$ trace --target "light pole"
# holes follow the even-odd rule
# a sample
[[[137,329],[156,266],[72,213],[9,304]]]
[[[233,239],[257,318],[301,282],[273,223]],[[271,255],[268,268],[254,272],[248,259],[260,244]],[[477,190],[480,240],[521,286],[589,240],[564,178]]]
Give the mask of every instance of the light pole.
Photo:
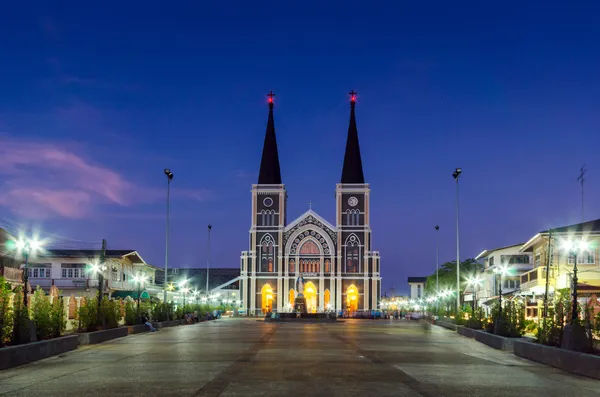
[[[476,307],[476,303],[477,293],[479,289],[480,284],[482,280],[478,277],[480,276],[474,276],[476,277],[470,276],[468,282],[473,288],[473,300],[472,307],[473,315],[474,315]],[[476,289],[477,286],[477,291]]]
[[[460,307],[460,253],[459,222],[459,178],[462,172],[462,168],[456,168],[452,175],[456,182],[456,243],[457,257],[456,261],[457,269],[457,286],[456,309],[457,315]]]
[[[508,270],[507,266],[502,265],[498,265],[500,266],[494,268],[494,273],[498,274],[499,276],[499,284],[498,288],[499,294],[499,303],[498,322],[499,322],[502,317],[502,276],[507,274]]]
[[[40,242],[34,239],[19,239],[16,243],[16,248],[21,251],[25,261],[23,273],[23,281],[24,285],[23,292],[23,299],[25,310],[29,309],[28,308],[28,301],[27,297],[28,293],[28,263],[29,257],[32,252],[34,253],[41,248]]]
[[[580,251],[584,251],[588,249],[588,244],[584,241],[576,242],[568,241],[563,242],[563,248],[572,256],[574,260],[573,267],[572,290],[572,306],[571,321],[573,325],[578,319],[578,306],[577,297],[578,299],[577,287],[578,279],[577,274],[578,270],[577,263],[578,256]]]
[[[164,303],[167,303],[167,292],[168,270],[168,254],[169,250],[170,228],[170,184],[174,176],[170,169],[164,169],[164,173],[167,177],[168,182],[167,195],[166,223],[166,244],[165,251],[164,282],[163,286],[164,294]],[[168,310],[167,312],[167,321],[168,319]]]
[[[206,282],[206,293],[208,297],[209,295],[209,275],[211,251],[211,232],[212,226],[210,223],[208,226],[208,232],[207,253],[207,261]]]
[[[134,281],[136,281],[138,286],[137,304],[137,308],[138,318],[141,324],[140,300],[141,298],[142,288],[142,284],[146,281],[146,277],[144,275],[138,274],[140,275],[134,276]]]
[[[440,229],[439,225],[435,225],[436,235],[436,294],[439,294],[439,229]],[[439,305],[436,300],[436,315],[439,315]]]
[[[186,294],[188,288],[186,287],[185,287],[188,281],[187,279],[183,279],[179,284],[180,289],[183,295],[183,306],[185,306],[185,302]]]

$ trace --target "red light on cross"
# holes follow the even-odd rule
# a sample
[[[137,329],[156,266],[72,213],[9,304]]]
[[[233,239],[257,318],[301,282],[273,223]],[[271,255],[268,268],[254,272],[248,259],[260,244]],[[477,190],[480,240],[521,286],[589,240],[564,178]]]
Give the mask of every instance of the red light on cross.
[[[271,103],[273,103],[273,98],[275,95],[271,90],[268,95],[267,93],[268,98],[268,102]]]
[[[356,101],[356,97],[357,93],[353,90],[348,94],[350,95],[350,99],[351,103],[355,103]]]

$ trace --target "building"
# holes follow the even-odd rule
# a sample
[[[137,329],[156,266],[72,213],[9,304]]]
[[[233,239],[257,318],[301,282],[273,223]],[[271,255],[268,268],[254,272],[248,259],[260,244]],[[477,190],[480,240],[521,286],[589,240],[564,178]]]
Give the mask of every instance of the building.
[[[409,276],[407,280],[410,288],[410,299],[413,300],[421,299],[425,293],[425,288],[427,277],[410,277]]]
[[[494,301],[495,303],[499,296],[499,269],[505,269],[506,273],[502,275],[502,295],[511,295],[520,291],[521,275],[533,269],[532,256],[522,252],[523,243],[513,245],[492,249],[482,251],[475,259],[478,261],[482,259],[484,266],[482,274],[478,275],[481,281],[479,286],[470,285],[467,287],[471,301],[474,292],[477,306],[486,305],[488,310]]]
[[[296,280],[301,275],[305,280],[304,295],[309,313],[330,310],[341,310],[356,311],[377,309],[381,292],[380,261],[379,253],[372,250],[370,219],[370,186],[365,182],[355,117],[355,94],[351,93],[349,125],[341,180],[336,186],[336,225],[330,223],[311,209],[289,223],[287,219],[287,192],[281,176],[273,113],[274,104],[271,96],[269,100],[269,112],[258,182],[252,186],[251,226],[249,236],[249,251],[242,251],[240,276],[242,296],[242,310],[246,310],[249,315],[258,315],[271,311],[291,311],[296,297]]]
[[[22,286],[23,282],[23,272],[19,267],[20,261],[15,260],[14,252],[8,247],[8,243],[16,240],[15,237],[0,227],[0,276],[4,278],[11,286],[13,288],[17,286]]]
[[[80,250],[44,249],[29,259],[28,268],[28,278],[29,284],[34,290],[38,285],[48,293],[52,286],[56,286],[63,296],[91,297],[97,295],[99,285],[98,281],[99,271],[103,271],[104,281],[103,291],[113,298],[123,298],[127,296],[137,297],[138,283],[134,280],[134,276],[143,276],[146,280],[141,287],[143,291],[142,297],[162,297],[162,288],[155,285],[155,272],[157,268],[145,262],[138,252],[133,250],[105,250],[105,257],[104,270],[100,265],[101,250]]]
[[[239,284],[240,268],[210,268],[208,273],[209,275],[209,285],[208,294],[206,291],[206,280],[207,268],[170,268],[168,271],[168,283],[173,291],[180,290],[179,286],[184,285],[188,287],[191,293],[198,292],[194,298],[194,303],[196,298],[200,299],[209,296],[213,300],[221,302],[225,300],[238,303],[240,299],[239,290]],[[160,285],[164,284],[164,270],[156,271],[156,283]],[[175,293],[174,300],[178,302],[182,299],[181,292]]]
[[[585,242],[587,247],[577,252],[577,265],[578,271],[577,290],[580,303],[584,304],[591,295],[600,293],[600,263],[598,253],[598,247],[600,243],[600,219],[552,229],[540,232],[535,235],[521,247],[520,252],[533,256],[533,269],[521,275],[521,294],[527,297],[527,316],[533,318],[542,316],[545,296],[547,291],[548,301],[552,302],[555,292],[561,290],[572,291],[573,285],[574,256],[572,250],[568,249],[566,243],[574,243]],[[546,273],[548,267],[550,272]]]

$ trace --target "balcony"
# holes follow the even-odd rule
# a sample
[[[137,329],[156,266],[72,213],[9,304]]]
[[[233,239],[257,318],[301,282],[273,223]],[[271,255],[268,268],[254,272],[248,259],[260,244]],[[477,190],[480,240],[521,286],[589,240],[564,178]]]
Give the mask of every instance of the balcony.
[[[545,267],[541,266],[532,270],[521,275],[521,291],[531,290],[536,293],[541,293],[545,289],[546,279],[546,272]],[[549,281],[550,285],[554,285],[554,271],[552,268],[549,275]]]
[[[15,268],[7,267],[0,267],[0,276],[3,276],[6,280],[7,281],[11,283],[22,283],[22,281],[23,271],[19,269]]]

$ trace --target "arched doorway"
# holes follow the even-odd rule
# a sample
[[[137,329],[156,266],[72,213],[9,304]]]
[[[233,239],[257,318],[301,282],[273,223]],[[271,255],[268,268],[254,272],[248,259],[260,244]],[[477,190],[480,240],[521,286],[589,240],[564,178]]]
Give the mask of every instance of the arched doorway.
[[[264,314],[272,311],[273,294],[273,290],[271,286],[269,284],[265,284],[261,289],[262,303],[261,307]]]
[[[306,301],[307,311],[309,313],[317,313],[317,300],[318,292],[316,286],[311,282],[307,282],[304,287],[304,291],[303,295],[304,295]]]
[[[325,309],[328,310],[331,308],[330,301],[330,293],[329,289],[326,289],[324,292],[324,301]]]
[[[358,290],[356,286],[352,285],[348,287],[346,295],[347,305],[347,309],[351,312],[355,312],[358,310],[359,296]]]
[[[290,289],[289,294],[289,307],[290,311],[293,309],[295,301],[295,291],[294,289]]]

